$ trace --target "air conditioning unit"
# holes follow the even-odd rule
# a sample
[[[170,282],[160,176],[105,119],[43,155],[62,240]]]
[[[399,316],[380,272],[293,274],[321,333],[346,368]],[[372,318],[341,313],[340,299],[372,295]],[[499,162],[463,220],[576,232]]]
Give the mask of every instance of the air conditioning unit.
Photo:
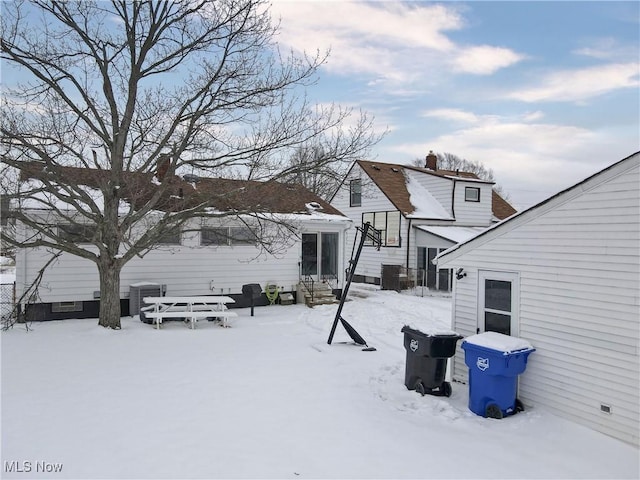
[[[130,303],[129,308],[129,312],[130,316],[139,315],[140,313],[140,309],[144,306],[143,297],[158,297],[162,296],[163,290],[163,285],[155,283],[142,282],[130,285],[130,290],[129,299]]]

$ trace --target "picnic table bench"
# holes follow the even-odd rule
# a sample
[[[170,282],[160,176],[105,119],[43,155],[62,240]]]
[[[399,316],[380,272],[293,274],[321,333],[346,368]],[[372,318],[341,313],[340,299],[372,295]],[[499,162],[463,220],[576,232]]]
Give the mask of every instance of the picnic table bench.
[[[143,308],[146,317],[151,318],[157,329],[161,326],[163,319],[176,318],[183,318],[189,322],[191,328],[195,330],[195,324],[199,319],[212,318],[218,318],[222,320],[222,327],[228,327],[227,319],[231,317],[238,317],[237,313],[233,312],[227,310],[226,304],[236,303],[231,297],[225,296],[188,296],[182,297],[174,296],[166,297],[144,297],[143,300],[148,306]]]

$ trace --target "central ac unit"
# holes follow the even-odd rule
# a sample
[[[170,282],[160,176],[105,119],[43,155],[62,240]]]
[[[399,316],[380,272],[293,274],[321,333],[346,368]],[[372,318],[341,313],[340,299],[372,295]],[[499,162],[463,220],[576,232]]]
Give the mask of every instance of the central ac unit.
[[[144,306],[143,297],[158,297],[162,296],[162,285],[155,283],[144,283],[130,284],[129,311],[130,316],[139,315],[140,313],[140,309]]]

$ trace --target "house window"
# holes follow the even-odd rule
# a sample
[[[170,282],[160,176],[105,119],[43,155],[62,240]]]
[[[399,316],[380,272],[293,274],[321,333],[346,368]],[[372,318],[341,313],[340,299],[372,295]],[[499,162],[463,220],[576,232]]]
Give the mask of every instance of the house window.
[[[203,228],[201,231],[201,245],[214,246],[254,245],[255,245],[257,240],[255,232],[247,226],[242,226],[240,227],[215,227]]]
[[[492,331],[508,335],[518,336],[519,328],[519,286],[519,275],[514,272],[507,272],[485,271],[479,270],[478,275],[478,326],[479,332]]]
[[[80,224],[60,224],[58,227],[58,236],[65,241],[76,243],[90,243],[96,233],[96,229],[94,225]]]
[[[426,286],[430,289],[435,289],[443,291],[450,291],[452,275],[452,269],[443,269],[437,268],[432,259],[447,248],[436,248],[418,247],[417,256],[417,265],[419,270],[418,277],[418,285],[422,286]]]
[[[362,224],[369,222],[375,229],[380,231],[381,233],[382,246],[391,247],[400,247],[400,211],[386,211],[384,212],[374,212],[364,213],[362,216]],[[373,245],[373,240],[367,240],[364,245]]]
[[[164,233],[158,238],[157,243],[161,245],[181,245],[181,231],[169,231]]]
[[[510,327],[511,323],[511,309],[512,311],[511,299],[512,295],[511,290],[511,282],[499,280],[485,279],[484,291],[485,293],[484,303],[485,317],[485,331],[492,331],[510,335],[511,331]]]
[[[216,246],[229,245],[228,228],[203,228],[201,231],[201,245]]]
[[[480,202],[480,188],[478,187],[465,187],[465,201],[470,202]]]
[[[240,227],[231,227],[229,235],[230,243],[232,245],[256,245],[256,236],[253,230],[245,225]]]
[[[350,207],[356,207],[361,206],[361,179],[355,179],[350,181]]]

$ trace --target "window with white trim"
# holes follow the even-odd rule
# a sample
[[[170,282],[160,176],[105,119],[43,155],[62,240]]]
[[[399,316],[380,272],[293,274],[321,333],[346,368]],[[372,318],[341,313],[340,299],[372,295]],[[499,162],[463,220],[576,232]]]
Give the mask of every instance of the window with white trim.
[[[236,227],[206,227],[201,230],[201,245],[206,246],[228,246],[255,245],[257,242],[257,238],[255,232],[247,226],[238,226]]]
[[[356,207],[361,206],[361,179],[355,179],[350,181],[350,207]]]
[[[478,187],[465,187],[465,201],[470,202],[480,202],[480,188]]]

